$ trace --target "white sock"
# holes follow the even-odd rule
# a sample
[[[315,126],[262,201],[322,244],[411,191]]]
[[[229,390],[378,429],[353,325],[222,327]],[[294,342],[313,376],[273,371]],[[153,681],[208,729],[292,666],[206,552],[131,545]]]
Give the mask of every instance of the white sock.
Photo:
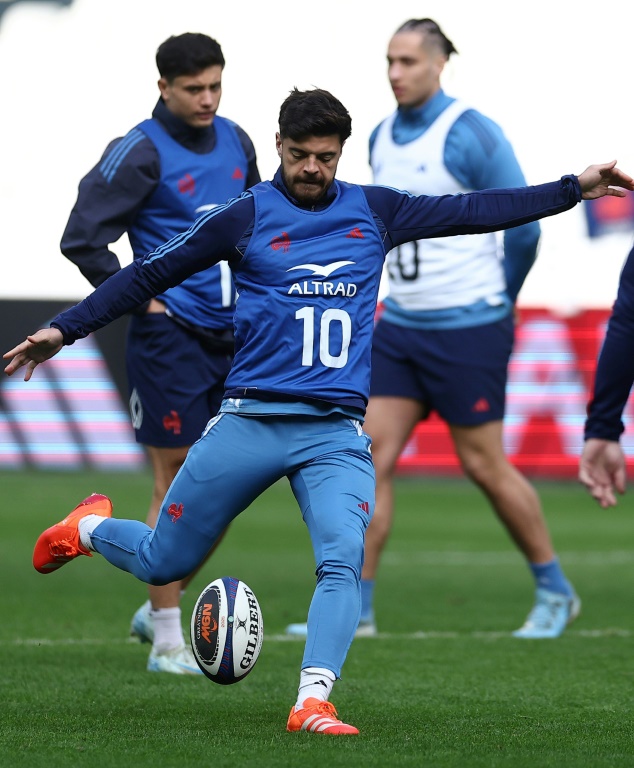
[[[312,697],[324,701],[328,701],[336,678],[335,674],[331,671],[324,668],[309,667],[301,670],[300,681],[298,691],[298,698],[296,704],[296,708],[302,708],[305,700]]]
[[[78,526],[80,541],[83,547],[92,551],[96,551],[92,545],[90,537],[93,532],[98,525],[108,518],[95,514],[85,515],[79,522]]]
[[[184,641],[183,632],[181,624],[181,611],[180,607],[153,609],[150,614],[153,620],[154,626],[154,632],[153,651],[160,654],[168,650],[180,647],[184,645]]]

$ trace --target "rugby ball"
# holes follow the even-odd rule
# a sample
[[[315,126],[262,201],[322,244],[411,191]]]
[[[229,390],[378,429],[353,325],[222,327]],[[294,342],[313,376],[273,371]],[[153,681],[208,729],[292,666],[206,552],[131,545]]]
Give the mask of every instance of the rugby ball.
[[[241,580],[231,577],[222,577],[213,581],[204,588],[197,601],[192,614],[190,634],[193,654],[200,669],[213,682],[223,685],[233,684],[243,679],[253,668],[259,656],[263,641],[263,620],[259,604],[252,590]]]

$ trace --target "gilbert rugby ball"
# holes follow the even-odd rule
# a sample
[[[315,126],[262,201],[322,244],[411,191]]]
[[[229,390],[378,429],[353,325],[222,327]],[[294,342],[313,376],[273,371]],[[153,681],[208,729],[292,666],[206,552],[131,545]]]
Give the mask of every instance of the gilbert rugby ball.
[[[263,620],[259,604],[252,590],[241,580],[230,577],[222,577],[213,581],[204,588],[195,605],[191,621],[191,643],[194,656],[199,667],[210,680],[221,685],[233,684],[244,678],[251,670],[259,657],[263,640]]]

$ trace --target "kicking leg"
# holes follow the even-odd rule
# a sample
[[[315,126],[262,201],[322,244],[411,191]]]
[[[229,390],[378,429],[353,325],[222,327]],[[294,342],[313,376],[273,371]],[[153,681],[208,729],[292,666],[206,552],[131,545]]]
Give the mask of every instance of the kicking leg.
[[[399,457],[414,428],[424,415],[424,405],[415,399],[400,397],[377,396],[370,398],[363,430],[372,438],[372,456],[376,474],[376,502],[375,511],[365,536],[365,557],[362,574],[362,601],[361,626],[374,628],[373,590],[381,556],[390,535],[394,513],[394,489],[393,484],[395,468]]]

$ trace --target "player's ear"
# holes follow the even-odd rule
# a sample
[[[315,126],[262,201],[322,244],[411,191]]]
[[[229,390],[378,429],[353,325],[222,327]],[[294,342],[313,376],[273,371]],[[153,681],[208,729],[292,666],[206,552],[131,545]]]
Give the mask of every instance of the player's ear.
[[[279,132],[277,132],[276,135],[276,147],[277,153],[281,160],[282,154],[282,141],[281,136]]]
[[[438,53],[434,61],[434,66],[437,78],[439,78],[443,71],[448,59],[445,55]]]

